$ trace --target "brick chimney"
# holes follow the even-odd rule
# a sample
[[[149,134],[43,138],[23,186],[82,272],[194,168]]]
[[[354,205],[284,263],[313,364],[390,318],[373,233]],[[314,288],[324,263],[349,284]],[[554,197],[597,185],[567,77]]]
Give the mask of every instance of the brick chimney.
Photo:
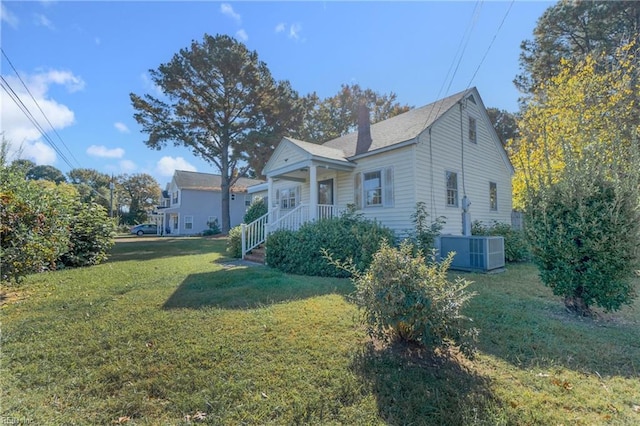
[[[369,111],[367,107],[364,103],[359,104],[358,117],[358,130],[356,150],[355,154],[358,155],[364,153],[368,151],[370,147],[372,142],[370,126],[370,120]]]

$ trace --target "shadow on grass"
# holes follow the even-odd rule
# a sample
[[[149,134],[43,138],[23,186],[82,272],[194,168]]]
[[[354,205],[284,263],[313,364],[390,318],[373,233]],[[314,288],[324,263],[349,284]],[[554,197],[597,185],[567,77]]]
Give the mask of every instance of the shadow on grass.
[[[473,319],[476,327],[480,329],[478,347],[480,351],[500,358],[519,368],[527,369],[534,368],[545,369],[561,367],[591,374],[597,373],[604,376],[637,377],[640,372],[640,302],[636,302],[634,307],[625,307],[623,313],[600,313],[597,318],[582,318],[566,311],[561,298],[552,294],[551,290],[543,286],[537,277],[537,271],[532,265],[521,265],[503,274],[488,277],[475,275],[469,278],[476,282],[471,288],[478,291],[478,295],[472,299],[465,313]]]
[[[489,379],[478,375],[466,367],[464,359],[452,354],[439,354],[398,343],[383,349],[375,349],[373,343],[369,343],[354,359],[352,366],[354,372],[360,376],[371,390],[377,401],[378,415],[391,425],[452,425],[483,424],[490,425],[511,423],[498,417],[504,416],[504,410],[499,410],[499,403],[491,392]]]
[[[329,294],[335,294],[346,295],[353,292],[353,286],[348,279],[335,279],[289,275],[264,266],[233,266],[232,268],[206,273],[192,274],[187,277],[163,305],[164,309],[188,308],[197,309],[212,307],[227,309],[249,309],[282,302],[309,298]]]
[[[225,254],[226,242],[226,238],[184,237],[134,237],[130,238],[117,238],[116,243],[112,249],[107,263],[112,263],[122,261],[142,261],[181,256],[199,255],[213,253]]]

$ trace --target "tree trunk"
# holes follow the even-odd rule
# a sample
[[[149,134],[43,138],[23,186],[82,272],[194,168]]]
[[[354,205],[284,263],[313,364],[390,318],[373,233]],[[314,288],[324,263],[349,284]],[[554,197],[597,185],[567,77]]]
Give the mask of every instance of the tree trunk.
[[[221,209],[222,213],[221,228],[221,232],[224,234],[228,234],[230,227],[230,190],[229,179],[224,172],[221,179]]]
[[[582,297],[575,295],[570,296],[566,296],[564,302],[566,307],[568,311],[584,317],[589,317],[593,316],[593,313]]]

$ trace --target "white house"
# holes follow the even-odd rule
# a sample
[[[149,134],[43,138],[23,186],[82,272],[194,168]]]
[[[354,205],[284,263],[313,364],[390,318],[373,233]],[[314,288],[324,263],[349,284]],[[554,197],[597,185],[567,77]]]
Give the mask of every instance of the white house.
[[[208,223],[212,223],[217,220],[221,226],[222,209],[221,204],[221,175],[176,170],[172,179],[163,194],[165,199],[164,204],[158,211],[162,218],[162,232],[174,235],[192,235],[201,233],[209,228]],[[247,192],[247,187],[265,182],[260,180],[239,178],[230,190],[230,219],[232,227],[241,224],[246,211],[251,201],[251,197]]]
[[[467,208],[471,219],[489,223],[494,221],[510,223],[512,207],[511,196],[511,180],[514,170],[489,118],[477,88],[472,88],[370,126],[367,110],[361,116],[358,131],[318,145],[285,137],[276,148],[263,170],[267,180],[266,195],[269,201],[269,224],[257,228],[271,230],[294,227],[305,221],[333,215],[353,204],[365,217],[377,220],[400,234],[413,228],[411,217],[417,202],[425,202],[432,220],[443,215],[446,219],[442,234],[463,234],[463,207]],[[250,250],[260,239],[249,235],[245,250]],[[247,229],[250,235],[253,229],[248,225]]]

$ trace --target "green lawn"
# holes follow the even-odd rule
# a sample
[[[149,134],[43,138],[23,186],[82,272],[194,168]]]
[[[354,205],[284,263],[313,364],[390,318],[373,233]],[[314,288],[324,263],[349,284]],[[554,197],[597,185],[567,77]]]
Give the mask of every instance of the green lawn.
[[[124,238],[119,240],[108,263],[94,267],[29,276],[19,288],[4,288],[9,296],[2,307],[2,346],[0,380],[0,419],[5,423],[106,425],[120,423],[143,425],[204,423],[208,424],[488,424],[629,424],[640,424],[640,303],[594,320],[575,318],[564,311],[562,302],[541,285],[531,265],[510,266],[505,273],[493,275],[465,274],[478,294],[466,309],[480,330],[479,355],[473,362],[456,356],[405,355],[397,348],[374,348],[356,321],[357,311],[348,299],[353,285],[347,280],[291,276],[263,267],[238,266],[223,256],[225,240],[200,238]]]

